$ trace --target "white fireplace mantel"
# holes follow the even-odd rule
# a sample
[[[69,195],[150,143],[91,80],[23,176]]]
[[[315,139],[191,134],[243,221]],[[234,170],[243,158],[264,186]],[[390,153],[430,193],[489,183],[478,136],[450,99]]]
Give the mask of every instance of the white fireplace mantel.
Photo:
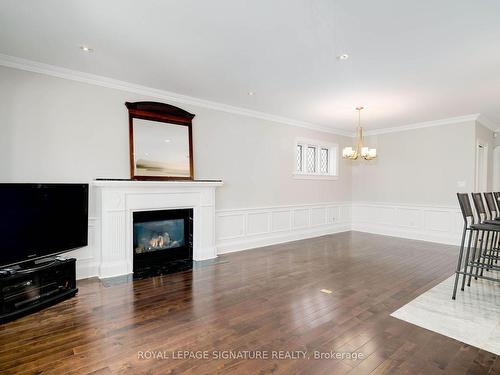
[[[193,208],[193,259],[198,261],[215,258],[218,254],[215,245],[215,189],[224,184],[219,181],[130,181],[102,180],[93,182],[92,186],[96,215],[98,222],[98,245],[100,249],[100,260],[98,270],[98,277],[105,278],[129,274],[133,272],[133,243],[132,218],[133,212],[138,211],[189,208]]]

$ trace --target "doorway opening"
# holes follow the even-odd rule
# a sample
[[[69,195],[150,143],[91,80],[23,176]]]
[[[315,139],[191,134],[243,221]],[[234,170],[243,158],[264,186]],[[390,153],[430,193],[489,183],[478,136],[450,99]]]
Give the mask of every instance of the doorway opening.
[[[488,189],[488,144],[478,140],[476,150],[476,165],[475,188],[476,192],[486,192]]]

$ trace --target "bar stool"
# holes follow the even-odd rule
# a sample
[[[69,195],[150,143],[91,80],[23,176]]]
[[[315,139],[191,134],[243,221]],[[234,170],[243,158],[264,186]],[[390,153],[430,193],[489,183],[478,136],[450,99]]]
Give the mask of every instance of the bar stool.
[[[493,194],[495,199],[495,203],[496,203],[499,214],[500,214],[500,192],[494,192]]]
[[[464,292],[466,277],[469,276],[468,286],[470,286],[471,278],[473,276],[499,282],[499,279],[477,274],[479,269],[487,268],[481,261],[481,257],[479,254],[477,262],[475,255],[479,238],[484,239],[484,232],[500,232],[500,225],[484,224],[480,223],[481,215],[478,211],[478,222],[476,222],[468,194],[464,193],[457,193],[457,196],[464,221],[463,231],[457,265],[454,285],[452,297],[453,301],[456,297],[456,293],[460,275],[463,275],[461,289]],[[471,252],[472,237],[476,237],[473,250],[472,258],[469,262],[469,256]],[[468,236],[465,259],[463,258],[465,247],[465,243]],[[478,250],[480,255],[482,251],[483,241],[481,241],[481,248]],[[473,273],[476,266],[476,274]],[[462,267],[462,262],[464,266]]]
[[[486,203],[487,210],[492,223],[498,223],[500,226],[500,218],[497,203],[496,205],[494,194],[489,192],[483,194],[485,199]],[[495,232],[493,236],[492,243],[492,252],[496,259],[490,259],[490,263],[494,261],[498,264],[499,250],[499,243],[500,233]]]
[[[498,235],[498,231],[490,230],[484,230],[481,237],[478,258],[478,262],[484,265],[490,265],[495,258],[494,251],[495,246],[494,239]],[[472,193],[472,196],[479,223],[482,224],[497,226],[500,228],[500,221],[492,220],[492,216],[491,212],[487,211],[484,204],[483,198],[481,193]],[[475,279],[477,279],[479,269],[481,269],[480,273],[482,277],[485,269],[489,271],[489,268],[480,267],[476,266],[476,274]],[[473,261],[475,258],[475,253],[476,249],[474,247],[473,254]],[[469,277],[468,287],[470,285],[471,275]],[[484,238],[486,233],[486,239]],[[484,246],[484,252],[482,251]]]

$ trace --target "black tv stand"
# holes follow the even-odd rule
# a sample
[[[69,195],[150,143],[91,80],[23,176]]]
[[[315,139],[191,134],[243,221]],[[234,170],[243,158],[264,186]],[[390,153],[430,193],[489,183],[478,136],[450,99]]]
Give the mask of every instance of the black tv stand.
[[[76,287],[76,259],[48,258],[43,261],[39,261],[24,265],[17,265],[7,268],[0,269],[0,323],[12,320],[74,296],[79,291]]]
[[[0,269],[0,273],[3,271],[7,271],[12,274],[19,273],[30,273],[41,269],[56,263],[56,262],[65,260],[65,258],[61,258],[57,256],[50,256],[44,258],[38,259],[28,262],[17,264],[7,268]]]

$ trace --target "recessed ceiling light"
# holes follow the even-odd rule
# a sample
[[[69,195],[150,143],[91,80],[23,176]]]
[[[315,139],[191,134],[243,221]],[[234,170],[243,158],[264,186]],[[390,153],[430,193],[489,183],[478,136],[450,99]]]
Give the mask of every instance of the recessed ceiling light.
[[[164,142],[169,143],[172,141],[169,139],[165,139]]]
[[[338,55],[337,58],[337,59],[342,60],[346,60],[350,57],[349,56],[348,54],[340,54],[342,55]]]
[[[256,94],[252,91],[249,91],[248,94],[250,96],[252,96]]]
[[[80,49],[85,52],[89,52],[89,53],[94,51],[93,48],[88,47],[88,46],[83,45],[79,47],[81,48]]]
[[[320,291],[326,294],[332,294],[333,292],[331,290],[327,289],[321,289]]]

